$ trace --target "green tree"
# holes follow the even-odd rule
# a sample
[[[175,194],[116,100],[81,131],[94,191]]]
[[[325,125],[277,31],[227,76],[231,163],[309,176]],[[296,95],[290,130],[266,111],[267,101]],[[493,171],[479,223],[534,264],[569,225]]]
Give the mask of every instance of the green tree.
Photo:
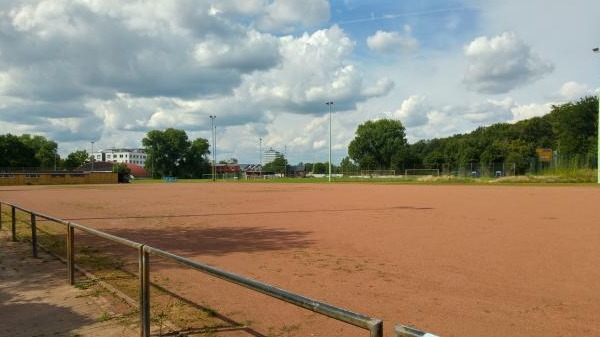
[[[340,169],[342,174],[352,173],[356,174],[359,170],[359,169],[358,165],[347,156],[342,159],[342,160],[340,164]]]
[[[57,143],[53,141],[47,140],[45,137],[37,135],[32,136],[28,134],[24,134],[19,137],[20,141],[31,149],[35,154],[34,156],[37,162],[36,166],[47,168],[54,166],[57,147]]]
[[[319,163],[314,163],[314,173],[319,174],[324,174],[328,173],[328,163],[324,162],[317,162]]]
[[[189,149],[190,145],[188,137],[185,131],[172,128],[169,128],[164,131],[156,130],[149,131],[146,136],[142,141],[147,153],[146,168],[153,170],[153,177],[176,176],[180,173],[179,166],[184,165],[185,157]]]
[[[63,162],[63,168],[67,170],[72,170],[80,166],[89,161],[90,156],[89,155],[86,150],[79,150],[69,154],[65,160]]]
[[[113,166],[113,172],[118,174],[118,182],[121,183],[128,183],[130,180],[131,169],[125,164],[123,163],[115,163]]]
[[[377,121],[368,121],[358,126],[356,133],[356,137],[350,142],[348,149],[349,157],[357,163],[361,169],[394,169],[393,164],[401,162],[407,157],[407,149],[408,145],[406,140],[405,129],[401,122],[397,120],[387,119],[382,119]]]
[[[318,162],[314,163],[308,163],[304,164],[305,166],[305,171],[308,173],[319,174],[323,174],[328,173],[328,163]]]
[[[274,160],[268,163],[263,166],[263,171],[266,171],[285,174],[287,169],[288,163],[284,156],[282,155],[278,155]]]
[[[22,167],[39,167],[39,161],[35,158],[35,154],[34,150],[22,142],[20,138],[11,134],[7,134],[5,135],[0,135],[0,167],[7,167],[11,168]]]
[[[189,148],[186,152],[181,168],[181,175],[187,178],[201,178],[203,175],[211,172],[210,162],[208,158],[209,150],[209,144],[207,139],[199,138],[192,142]]]
[[[591,166],[595,163],[597,148],[598,99],[594,97],[586,97],[574,103],[569,103],[553,107],[550,113],[541,117],[536,117],[513,124],[500,123],[484,127],[480,127],[468,134],[462,134],[440,139],[426,140],[419,141],[409,146],[407,160],[408,165],[429,167],[434,166],[446,169],[454,170],[469,164],[515,164],[514,168],[516,173],[523,173],[528,170],[531,162],[536,157],[535,148],[547,148],[558,150],[563,160],[568,160],[572,165],[583,166]]]
[[[556,135],[558,149],[561,154],[574,156],[575,155],[586,155],[594,151],[597,138],[598,120],[598,99],[595,97],[584,97],[575,104],[569,103],[553,107],[550,117],[553,129]]]
[[[169,128],[163,131],[157,130],[149,131],[146,136],[142,141],[148,155],[145,166],[146,168],[151,170],[154,178],[169,176],[179,176],[189,178],[197,178],[202,177],[202,174],[210,171],[209,163],[206,156],[209,154],[209,145],[207,140],[200,138],[190,142],[185,131],[172,128]]]
[[[543,117],[536,117],[516,123],[515,126],[519,133],[519,139],[531,144],[536,148],[547,148],[556,149],[556,138],[550,118],[545,116]]]
[[[531,143],[527,142],[523,140],[513,140],[508,144],[507,149],[507,154],[505,159],[505,163],[512,165],[514,165],[514,174],[522,174],[526,173],[530,166],[530,159],[535,156],[535,145]]]

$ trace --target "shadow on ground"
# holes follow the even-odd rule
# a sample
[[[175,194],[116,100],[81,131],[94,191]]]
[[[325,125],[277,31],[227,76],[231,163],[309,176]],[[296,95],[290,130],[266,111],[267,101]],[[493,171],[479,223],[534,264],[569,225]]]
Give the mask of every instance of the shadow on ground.
[[[174,253],[188,253],[213,255],[217,256],[237,252],[248,252],[273,251],[307,247],[313,244],[313,240],[306,238],[312,233],[308,231],[298,231],[279,228],[247,227],[219,227],[203,228],[181,227],[168,227],[161,229],[125,229],[111,229],[106,231],[111,234]]]
[[[15,337],[20,336],[68,336],[70,332],[87,325],[95,323],[93,320],[78,314],[69,308],[40,302],[37,300],[19,300],[0,290],[0,313],[0,336],[11,336]]]
[[[79,297],[80,292],[66,283],[66,267],[60,262],[46,254],[40,252],[38,258],[32,258],[29,244],[9,241],[7,231],[0,231],[0,336],[54,336],[91,335],[97,331],[99,314],[91,309],[96,307],[88,303],[87,299]],[[121,333],[113,333],[101,328],[99,331],[107,331],[106,336],[121,336]]]

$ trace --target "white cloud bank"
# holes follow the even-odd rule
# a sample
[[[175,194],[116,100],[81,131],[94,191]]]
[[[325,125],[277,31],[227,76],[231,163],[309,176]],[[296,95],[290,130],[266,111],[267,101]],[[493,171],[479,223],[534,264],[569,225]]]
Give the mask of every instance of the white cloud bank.
[[[353,109],[358,102],[387,94],[395,84],[391,79],[384,77],[367,80],[351,58],[355,43],[338,25],[299,35],[276,35],[292,28],[321,24],[329,19],[329,3],[324,0],[313,0],[302,2],[284,0],[264,1],[224,1],[213,4],[208,1],[155,2],[151,1],[88,1],[44,0],[23,2],[14,0],[0,4],[0,113],[0,132],[24,132],[41,133],[57,141],[88,142],[93,139],[107,146],[137,144],[148,130],[175,127],[198,133],[209,128],[208,115],[217,114],[221,133],[231,132],[233,137],[254,138],[269,130],[257,124],[271,123],[280,115],[286,113],[317,116],[326,113],[322,103],[329,100],[337,101],[336,110]],[[248,135],[240,134],[235,126],[258,125],[248,128]],[[312,139],[300,140],[309,145]]]
[[[476,38],[463,49],[468,63],[465,73],[464,82],[470,90],[482,93],[500,94],[505,93],[515,88],[535,81],[554,70],[554,66],[549,62],[543,60],[532,52],[530,47],[514,33],[506,32],[500,35],[490,38],[484,36]]]

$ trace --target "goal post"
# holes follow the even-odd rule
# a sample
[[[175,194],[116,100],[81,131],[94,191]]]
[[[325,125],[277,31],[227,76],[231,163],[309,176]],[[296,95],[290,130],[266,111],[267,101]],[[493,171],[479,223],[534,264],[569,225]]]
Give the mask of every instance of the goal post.
[[[438,169],[405,169],[405,176],[439,176],[440,174],[440,170]]]
[[[390,176],[395,176],[395,170],[361,170],[361,176],[373,177]]]

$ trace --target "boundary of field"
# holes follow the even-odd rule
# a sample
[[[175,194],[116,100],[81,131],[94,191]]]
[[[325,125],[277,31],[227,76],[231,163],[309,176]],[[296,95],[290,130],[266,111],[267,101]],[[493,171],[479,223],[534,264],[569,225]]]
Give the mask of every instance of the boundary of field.
[[[209,275],[238,285],[322,315],[369,331],[370,337],[383,337],[383,321],[378,319],[344,309],[319,301],[249,278],[226,271],[143,244],[113,235],[75,223],[66,221],[52,216],[40,213],[9,203],[0,200],[0,230],[3,229],[2,205],[10,207],[11,238],[13,242],[17,242],[16,225],[16,210],[29,214],[30,220],[32,255],[37,258],[38,243],[36,219],[40,218],[64,225],[66,229],[66,251],[67,277],[69,285],[75,285],[75,271],[78,267],[75,262],[75,248],[76,230],[115,242],[138,251],[138,280],[139,298],[137,304],[140,309],[140,337],[150,337],[150,255],[159,256],[194,269]],[[435,335],[399,324],[394,324],[394,337],[435,337]]]

